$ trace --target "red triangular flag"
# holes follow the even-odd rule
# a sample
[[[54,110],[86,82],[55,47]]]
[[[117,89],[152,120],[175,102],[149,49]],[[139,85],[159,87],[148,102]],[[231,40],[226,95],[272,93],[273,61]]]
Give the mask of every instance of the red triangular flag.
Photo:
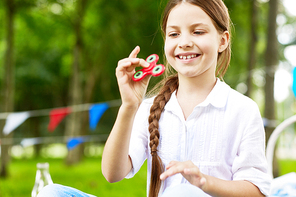
[[[60,109],[55,109],[51,110],[49,115],[50,117],[50,121],[48,126],[48,130],[52,132],[53,132],[60,122],[70,113],[71,113],[71,112],[70,108],[58,108]]]

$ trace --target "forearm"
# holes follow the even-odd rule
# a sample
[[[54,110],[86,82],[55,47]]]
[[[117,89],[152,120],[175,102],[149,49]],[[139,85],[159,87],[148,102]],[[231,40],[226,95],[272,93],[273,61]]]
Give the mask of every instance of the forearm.
[[[122,105],[119,110],[118,115],[112,130],[105,145],[102,158],[102,172],[106,179],[110,182],[116,182],[122,180],[128,173],[132,169],[132,164],[130,159],[128,155],[130,139],[132,127],[135,115],[138,108],[129,106]]]
[[[203,188],[204,191],[210,195],[216,197],[250,197],[248,196],[257,197],[264,197],[264,196],[257,187],[250,182],[246,181],[227,181],[223,180],[210,176],[204,175],[206,179],[206,183]]]

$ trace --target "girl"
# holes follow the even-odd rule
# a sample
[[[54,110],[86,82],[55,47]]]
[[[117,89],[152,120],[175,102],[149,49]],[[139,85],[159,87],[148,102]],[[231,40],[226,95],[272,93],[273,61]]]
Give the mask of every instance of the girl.
[[[146,67],[150,65],[144,60],[136,57],[141,50],[138,46],[130,53],[129,57],[119,61],[116,70],[116,74],[122,101],[116,121],[105,146],[102,159],[102,173],[109,182],[116,182],[134,176],[147,158],[148,162],[147,193],[148,197],[196,196],[263,196],[268,195],[270,180],[267,174],[267,166],[265,156],[265,135],[263,125],[257,105],[253,101],[233,90],[221,80],[227,69],[230,61],[230,21],[228,11],[222,0],[169,0],[163,16],[162,28],[165,40],[165,55],[168,62],[166,71],[168,76],[157,87],[161,87],[158,94],[154,97],[147,99],[143,99],[151,76],[147,76],[142,80],[135,83],[132,79],[136,67]],[[176,71],[173,75],[170,66]],[[67,189],[67,193],[71,193],[71,189]]]
[[[157,96],[143,101],[150,76],[139,82],[131,80],[137,66],[147,67],[149,65],[143,59],[137,58],[140,48],[136,47],[127,58],[119,61],[116,74],[122,101],[115,124],[106,143],[102,160],[102,173],[109,182],[117,182],[126,177],[130,178],[139,170],[144,161],[148,158],[148,179],[147,184],[149,197],[155,197],[163,193],[166,189],[184,183],[195,187],[212,196],[263,196],[268,194],[270,180],[267,174],[264,146],[265,146],[265,139],[263,126],[258,108],[254,102],[233,90],[218,78],[222,78],[226,71],[230,60],[230,21],[228,11],[222,0],[171,0],[166,7],[163,18],[162,28],[165,39],[165,55],[168,63],[177,73],[166,78]]]

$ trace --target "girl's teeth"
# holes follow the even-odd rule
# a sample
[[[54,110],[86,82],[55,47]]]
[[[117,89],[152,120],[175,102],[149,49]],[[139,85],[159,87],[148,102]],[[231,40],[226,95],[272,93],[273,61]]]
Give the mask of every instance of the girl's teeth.
[[[194,58],[197,56],[195,55],[189,55],[187,56],[179,56],[179,58],[184,60]]]

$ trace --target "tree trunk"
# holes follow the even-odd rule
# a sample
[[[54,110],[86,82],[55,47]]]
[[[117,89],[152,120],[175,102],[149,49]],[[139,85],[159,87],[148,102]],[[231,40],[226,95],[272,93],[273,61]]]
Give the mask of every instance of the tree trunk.
[[[33,136],[36,137],[42,137],[40,131],[40,118],[38,117],[34,118],[32,118],[28,120],[27,119],[28,123],[30,120],[30,130],[34,131],[33,132]],[[42,147],[42,144],[37,144],[35,145],[34,146],[35,152],[35,156],[39,157],[40,156],[40,152]]]
[[[86,6],[87,0],[78,0],[76,3],[76,14],[74,20],[74,28],[75,32],[76,40],[73,53],[72,78],[70,85],[70,104],[73,105],[82,104],[82,86],[80,76],[81,72],[80,67],[81,60],[83,47],[82,32],[82,25]],[[81,112],[74,113],[76,112],[70,114],[67,120],[66,127],[66,133],[65,131],[66,136],[70,136],[73,137],[81,135],[82,131],[81,130],[81,122],[82,124],[81,116]],[[66,160],[66,164],[70,165],[74,164],[80,161],[83,151],[81,150],[83,147],[79,145],[79,146],[69,151]]]
[[[249,52],[248,69],[248,73],[247,84],[248,90],[247,88],[246,96],[251,97],[252,92],[253,88],[252,78],[253,76],[253,71],[255,67],[256,61],[256,54],[257,36],[256,32],[257,30],[257,18],[258,13],[257,4],[257,0],[251,0],[251,6],[250,15],[251,23],[250,41]]]
[[[6,5],[6,41],[7,45],[5,53],[4,68],[4,79],[3,96],[4,94],[3,103],[3,111],[6,112],[12,112],[14,108],[14,91],[15,87],[14,76],[14,59],[13,55],[14,51],[14,28],[13,30],[14,22],[15,6],[13,0],[7,0],[5,1]],[[9,145],[2,145],[1,148],[1,167],[0,176],[3,177],[7,177],[8,173],[7,171],[7,167],[9,160]],[[9,136],[4,136],[2,132],[5,124],[5,120],[1,120],[0,135],[3,141],[8,137],[12,137],[12,134],[7,135]]]
[[[278,49],[279,49],[278,44],[276,32],[277,25],[276,20],[277,15],[278,11],[278,0],[270,0],[269,3],[268,27],[267,32],[267,46],[265,56],[265,71],[266,73],[265,78],[266,82],[265,87],[265,106],[264,115],[268,122],[274,122],[275,118],[275,111],[274,88],[274,80],[275,72],[277,68],[279,60]],[[275,128],[275,125],[271,124],[267,124],[265,128],[266,128],[266,142],[267,142],[271,134]],[[274,162],[277,160],[274,160],[273,170],[274,174],[274,178],[278,176],[278,165]]]

